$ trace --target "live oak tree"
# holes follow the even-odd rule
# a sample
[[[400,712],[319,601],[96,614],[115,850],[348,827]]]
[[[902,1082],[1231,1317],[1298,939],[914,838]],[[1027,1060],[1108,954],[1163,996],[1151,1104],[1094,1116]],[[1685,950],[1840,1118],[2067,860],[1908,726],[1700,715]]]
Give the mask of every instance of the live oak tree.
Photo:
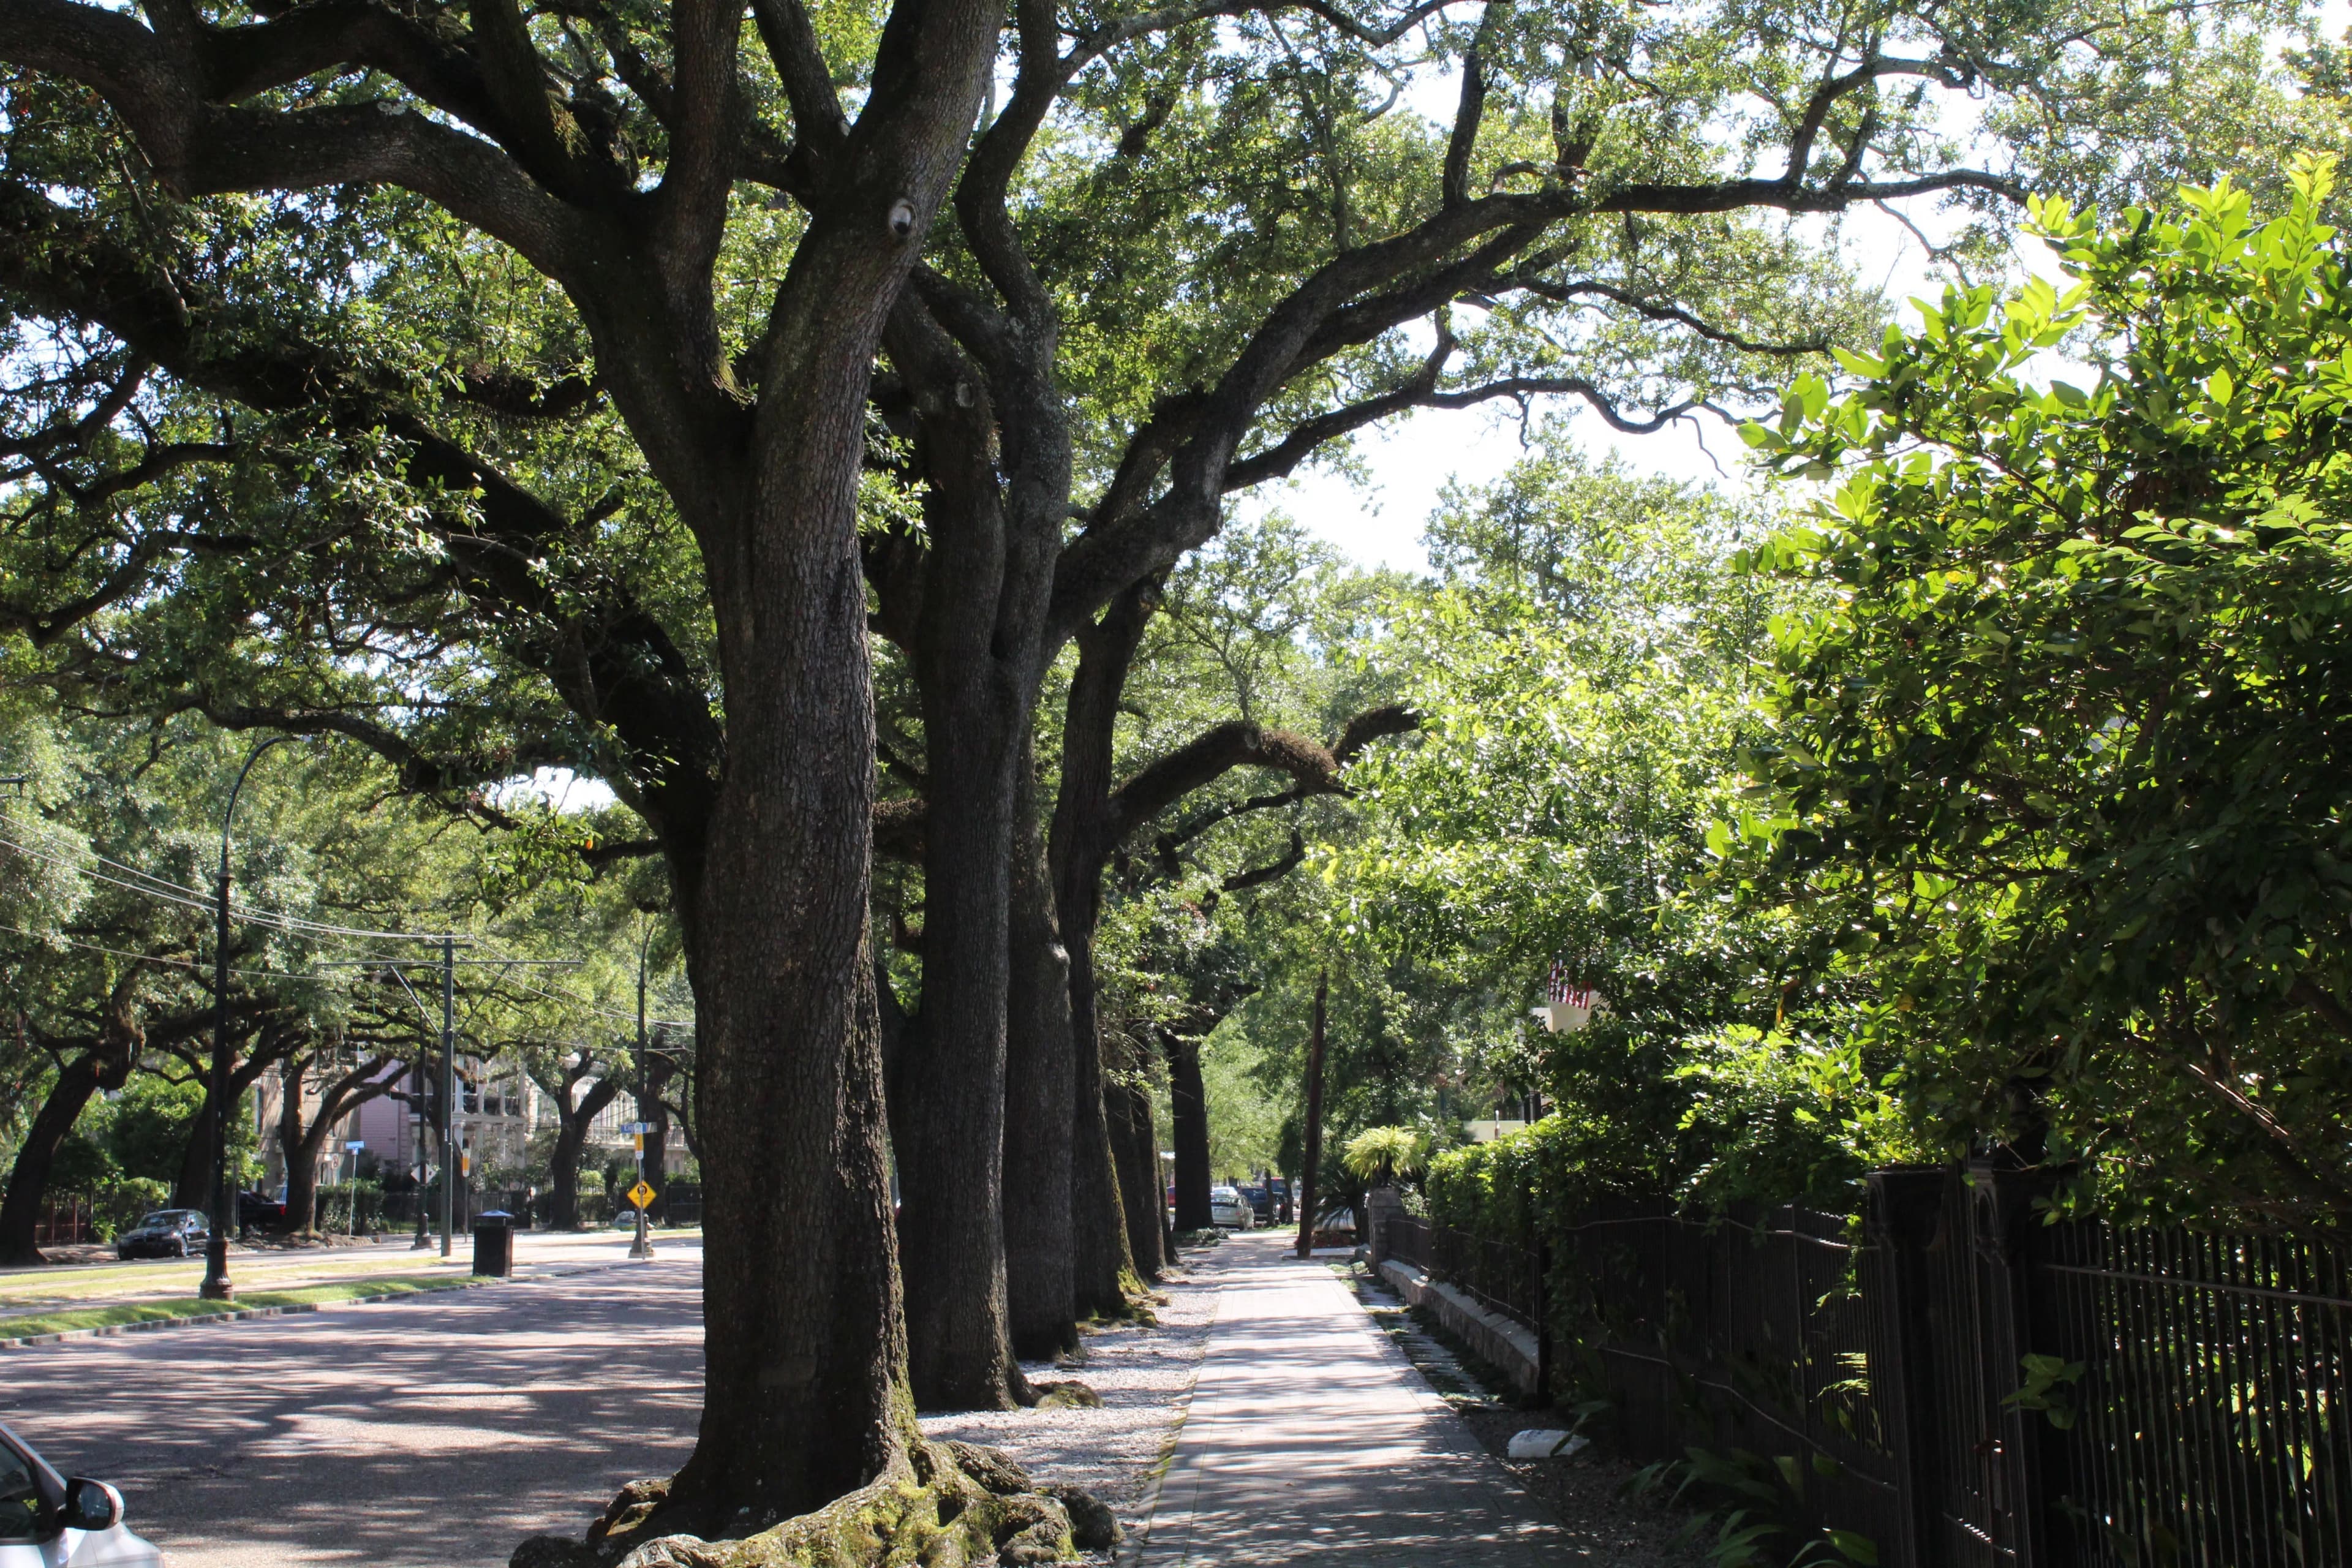
[[[2292,141],[2326,124],[2275,94],[2247,28],[2092,12],[1968,19],[1864,9],[1786,23],[1696,8],[1661,18],[1490,5],[1475,21],[1424,10],[1418,75],[1403,60],[1399,20],[1273,8],[1061,19],[1042,6],[1016,12],[1004,106],[988,118],[953,204],[957,220],[895,316],[877,412],[904,445],[893,465],[921,501],[868,544],[879,630],[905,648],[921,693],[931,800],[952,809],[955,834],[926,837],[923,994],[898,1100],[918,1395],[985,1404],[1018,1394],[993,1327],[996,1128],[972,1122],[953,1088],[998,1078],[998,993],[1025,969],[997,964],[1012,890],[998,851],[1013,836],[1023,736],[1046,662],[1217,529],[1225,496],[1279,478],[1358,428],[1406,409],[1573,395],[1625,430],[1652,429],[1710,400],[1738,400],[1872,312],[1815,231],[1758,221],[1764,211],[1817,214],[1927,193],[1955,193],[1993,213],[2037,179],[2086,184],[2147,177],[2150,164],[2082,157],[2077,132],[2128,99],[2145,124],[2168,110],[2061,39],[2101,33],[2117,58],[2164,58],[2184,80],[2227,77],[2230,123]],[[1940,95],[1986,91],[1999,106],[1976,127],[1995,167],[1966,168],[1928,125]],[[1444,122],[1391,110],[1439,58],[1454,76]],[[2194,165],[2231,143],[2190,138],[2164,153]],[[1013,1079],[1061,1072],[1013,1042]]]
[[[884,1178],[871,979],[861,959],[873,742],[854,526],[869,369],[891,299],[951,177],[982,91],[998,18],[987,5],[913,0],[862,46],[862,109],[845,115],[805,11],[768,8],[752,47],[740,8],[680,5],[639,31],[611,13],[575,27],[495,3],[470,14],[299,8],[261,18],[163,3],[142,22],[90,5],[35,0],[0,13],[0,55],[49,82],[78,81],[102,96],[162,197],[365,185],[411,191],[469,230],[493,237],[558,289],[635,452],[699,553],[724,721],[667,629],[593,572],[566,574],[561,558],[608,515],[521,488],[483,453],[368,386],[371,368],[293,334],[212,334],[212,315],[260,302],[183,289],[92,212],[15,186],[16,284],[124,342],[126,397],[153,363],[182,384],[269,413],[306,409],[404,445],[406,479],[470,500],[441,514],[444,582],[487,620],[532,617],[558,646],[540,671],[586,723],[611,729],[614,775],[663,841],[697,979],[713,1236],[705,1272],[710,1368],[702,1439],[674,1495],[718,1521],[793,1515],[908,1466],[903,1352]],[[747,170],[801,194],[802,221],[750,335],[730,334],[716,284],[736,188]],[[236,712],[225,721],[362,729],[351,716]],[[414,757],[378,723],[367,738]]]
[[[344,1121],[361,1106],[391,1093],[403,1080],[404,1057],[377,1048],[351,1048],[358,1043],[338,1031],[319,1033],[278,1059],[279,1112],[277,1133],[285,1175],[285,1211],[289,1228],[303,1235],[317,1230],[320,1175],[322,1170],[333,1171],[344,1157],[341,1144],[333,1141]]]
[[[9,625],[84,678],[174,692],[224,723],[351,733],[445,799],[543,762],[604,775],[647,823],[670,874],[696,990],[708,1210],[709,1388],[701,1439],[670,1495],[676,1521],[771,1521],[909,1468],[905,1394],[982,1405],[1015,1398],[998,1236],[1014,822],[1025,733],[1054,653],[1218,529],[1226,495],[1286,474],[1328,443],[1406,407],[1569,395],[1634,429],[1759,388],[1758,351],[1806,353],[1871,310],[1800,216],[1948,192],[1994,209],[2034,184],[2137,178],[2133,138],[2099,135],[2126,106],[2192,164],[2255,128],[2267,146],[2303,133],[2265,66],[2267,8],[1832,6],[1799,16],[1733,6],[1362,10],[1325,3],[1073,12],[941,0],[815,14],[789,0],[726,6],[404,7],[347,0],[253,11],[159,0],[140,19],[75,0],[4,0],[0,58],[12,63],[0,289],[59,348],[15,533],[35,587]],[[894,1107],[907,1184],[908,1352],[883,1174],[881,1062],[866,931],[874,744],[867,614],[915,667],[938,821],[925,837],[926,952],[914,1083],[982,1088],[965,1112],[918,1095]],[[1981,163],[1946,142],[1937,105],[1982,100]],[[1443,125],[1399,107],[1444,62],[1453,70]],[[1010,91],[974,133],[996,65]]]
[[[598,1115],[615,1100],[625,1084],[614,1059],[601,1059],[590,1047],[577,1045],[543,1047],[525,1043],[519,1049],[528,1075],[554,1104],[559,1122],[551,1159],[551,1226],[562,1230],[581,1228],[578,1188],[581,1163],[588,1130]]]
[[[1096,945],[1106,899],[1175,898],[1194,912],[1284,877],[1306,858],[1297,807],[1343,792],[1342,771],[1373,741],[1413,727],[1403,706],[1373,700],[1379,679],[1329,665],[1345,620],[1369,585],[1340,572],[1329,551],[1307,546],[1297,526],[1278,519],[1231,532],[1181,566],[1164,588],[1156,579],[1139,584],[1082,634],[1063,705],[1061,765],[1049,847],[1060,933],[1070,953],[1070,1026],[1083,1086],[1115,1035],[1143,1043],[1178,1081],[1173,1133],[1180,1230],[1208,1226],[1205,1104],[1199,1091],[1198,1038],[1244,993],[1202,972],[1200,942],[1150,942],[1122,963],[1168,973],[1173,1012],[1136,1009],[1115,1020],[1104,1019]],[[1148,1276],[1162,1265],[1160,1178],[1150,1103],[1131,1062],[1126,1071],[1081,1091],[1104,1093],[1130,1260]],[[1232,831],[1261,813],[1280,814],[1274,841]],[[1087,1246],[1108,1251],[1081,1226],[1081,1279]],[[1294,726],[1337,731],[1328,743]],[[1204,864],[1213,835],[1228,841]]]

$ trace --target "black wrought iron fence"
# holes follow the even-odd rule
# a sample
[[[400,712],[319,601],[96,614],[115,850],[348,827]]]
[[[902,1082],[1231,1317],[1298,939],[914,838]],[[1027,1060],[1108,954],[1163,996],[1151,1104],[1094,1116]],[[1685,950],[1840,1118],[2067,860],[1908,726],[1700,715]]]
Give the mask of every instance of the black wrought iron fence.
[[[1603,1205],[1552,1238],[1555,1352],[1582,1393],[1607,1400],[1618,1445],[1643,1460],[1680,1458],[1693,1445],[1769,1457],[1794,1484],[1790,1505],[1818,1522],[1878,1539],[1893,1534],[1902,1517],[1901,1481],[1871,1379],[1880,1331],[1865,1300],[1879,1262],[1843,1218],[1790,1208],[1703,1218],[1676,1214],[1665,1205]]]
[[[2034,1345],[2056,1363],[2042,1369],[2048,1385],[2034,1396],[2067,1422],[2053,1455],[2061,1554],[2121,1563],[2352,1564],[2352,1294],[2342,1256],[2307,1241],[2067,1226],[2049,1232],[2030,1264]]]
[[[2307,1568],[2352,1563],[2352,1268],[2343,1251],[2322,1242],[2042,1223],[2045,1178],[1987,1165],[1874,1173],[1865,1224],[1791,1207],[1701,1219],[1656,1205],[1605,1205],[1550,1237],[1550,1266],[1535,1299],[1557,1345],[1552,1393],[1605,1398],[1619,1445],[1639,1458],[1679,1458],[1693,1444],[1765,1456],[1794,1481],[1790,1507],[1820,1526],[1867,1538],[1886,1568]],[[1526,1322],[1525,1241],[1472,1237],[1408,1218],[1390,1223],[1387,1249]]]
[[[1460,1289],[1489,1310],[1532,1330],[1540,1330],[1544,1314],[1545,1269],[1539,1247],[1475,1235],[1419,1217],[1402,1215],[1389,1217],[1382,1235],[1385,1252]]]

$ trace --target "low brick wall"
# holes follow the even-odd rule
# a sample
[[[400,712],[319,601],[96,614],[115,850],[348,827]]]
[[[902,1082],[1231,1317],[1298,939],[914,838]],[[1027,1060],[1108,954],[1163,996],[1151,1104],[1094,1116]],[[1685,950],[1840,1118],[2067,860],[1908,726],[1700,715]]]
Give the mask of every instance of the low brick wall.
[[[1533,1394],[1538,1381],[1538,1353],[1536,1336],[1529,1329],[1488,1310],[1455,1287],[1433,1279],[1411,1265],[1391,1257],[1378,1264],[1380,1273],[1409,1305],[1427,1308],[1443,1326],[1483,1359],[1505,1373],[1522,1394]]]

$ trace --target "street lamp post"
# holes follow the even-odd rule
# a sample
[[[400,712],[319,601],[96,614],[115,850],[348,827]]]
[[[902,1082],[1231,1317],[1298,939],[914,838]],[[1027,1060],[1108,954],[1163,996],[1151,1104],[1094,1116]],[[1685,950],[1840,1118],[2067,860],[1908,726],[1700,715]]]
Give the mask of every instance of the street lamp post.
[[[646,992],[646,964],[651,925],[641,919],[641,937],[636,991],[636,1055],[638,1118],[634,1137],[637,1182],[641,1186],[644,1182],[647,1088]],[[629,1257],[638,1259],[649,1259],[656,1256],[649,1237],[648,1220],[645,1205],[636,1205],[635,1240]]]
[[[248,754],[233,784],[224,816],[217,880],[215,982],[210,1094],[213,1149],[212,1215],[206,1252],[206,1274],[199,1290],[203,1300],[229,1300],[235,1297],[227,1266],[228,1232],[234,1223],[227,1173],[230,1066],[227,1024],[230,926],[230,837],[235,808],[246,778],[259,757],[272,747],[299,738],[291,734],[278,734],[258,742]]]

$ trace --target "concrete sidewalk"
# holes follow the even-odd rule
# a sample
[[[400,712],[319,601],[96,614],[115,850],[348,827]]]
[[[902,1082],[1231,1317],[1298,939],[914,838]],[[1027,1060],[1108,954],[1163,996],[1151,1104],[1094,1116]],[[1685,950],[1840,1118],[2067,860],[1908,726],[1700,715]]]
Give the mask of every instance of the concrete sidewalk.
[[[1559,1563],[1567,1544],[1561,1533],[1521,1491],[1384,1337],[1324,1260],[1295,1260],[1286,1237],[1244,1235],[1226,1243],[1216,1255],[1227,1274],[1193,1398],[1139,1560],[1148,1568],[1198,1564],[1491,1564],[1500,1568]]]

